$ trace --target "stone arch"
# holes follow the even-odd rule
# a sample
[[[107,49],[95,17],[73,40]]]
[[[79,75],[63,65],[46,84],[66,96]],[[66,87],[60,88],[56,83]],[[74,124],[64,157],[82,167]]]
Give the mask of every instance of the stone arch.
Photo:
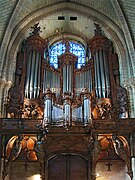
[[[134,69],[135,65],[134,67],[135,57],[134,46],[133,41],[131,37],[130,31],[127,23],[121,8],[119,3],[118,0],[111,0],[111,2],[115,10],[119,21],[122,29],[123,29],[124,37],[125,35],[125,40],[127,44],[128,52],[129,50],[129,55],[131,59],[131,60],[130,64],[131,62],[130,68],[131,68],[130,70],[132,75],[134,76],[133,71],[134,73]]]
[[[122,66],[121,69],[123,69],[123,78],[127,78],[127,77],[130,73],[130,71],[123,67],[127,67],[128,63],[128,56],[124,51],[125,48],[126,50],[126,45],[124,41],[124,37],[122,35],[120,31],[120,28],[108,18],[104,15],[93,9],[92,8],[77,4],[78,3],[69,3],[61,2],[63,3],[52,4],[54,5],[44,7],[38,10],[37,10],[26,17],[20,22],[18,24],[14,29],[14,31],[13,32],[11,28],[12,35],[11,33],[7,36],[11,38],[10,39],[8,38],[9,45],[7,42],[8,45],[7,52],[3,48],[7,39],[6,38],[6,34],[3,41],[2,46],[3,51],[2,60],[2,64],[3,69],[2,72],[2,76],[6,76],[6,79],[12,79],[15,66],[16,54],[22,37],[28,28],[41,18],[46,17],[53,13],[53,14],[57,12],[62,10],[67,9],[72,12],[80,13],[84,15],[86,17],[91,19],[96,22],[101,24],[111,36],[113,40],[116,44],[116,46],[120,53],[120,62],[122,62]],[[18,11],[18,9],[16,9],[17,10],[13,13],[13,17]],[[12,23],[12,20],[9,22]],[[18,1],[18,5],[19,7],[19,3]],[[12,63],[12,68],[11,66]]]

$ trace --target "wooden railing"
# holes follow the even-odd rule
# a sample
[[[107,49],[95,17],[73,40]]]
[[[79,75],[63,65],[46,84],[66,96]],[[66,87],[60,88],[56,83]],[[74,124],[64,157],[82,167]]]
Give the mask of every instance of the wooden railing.
[[[72,125],[69,127],[68,131],[71,132],[71,131],[80,132],[80,129],[84,129],[90,128],[90,131],[106,134],[109,133],[130,133],[135,132],[135,118],[129,118],[125,119],[118,119],[112,120],[114,119],[102,120],[103,119],[97,120],[93,120],[93,121],[92,125],[89,125],[84,127],[82,122],[80,121],[72,121]],[[3,134],[12,133],[36,133],[41,131],[46,127],[42,124],[43,120],[41,119],[23,119],[15,118],[17,119],[5,118],[0,118],[0,133],[5,133]],[[47,127],[51,133],[58,131],[60,131],[59,132],[64,130],[64,124],[62,120],[61,121],[49,123],[48,122]]]

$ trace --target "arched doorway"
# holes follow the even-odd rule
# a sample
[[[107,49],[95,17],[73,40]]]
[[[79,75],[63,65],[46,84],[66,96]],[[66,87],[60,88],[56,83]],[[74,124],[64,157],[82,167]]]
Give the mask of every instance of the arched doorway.
[[[66,154],[62,155],[56,156],[50,159],[48,163],[48,180],[60,180],[58,179],[65,180],[88,180],[88,161],[81,156],[77,155],[69,154]]]

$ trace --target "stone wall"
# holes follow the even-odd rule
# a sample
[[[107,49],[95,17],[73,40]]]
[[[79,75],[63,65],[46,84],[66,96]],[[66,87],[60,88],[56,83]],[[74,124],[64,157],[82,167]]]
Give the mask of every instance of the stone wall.
[[[97,166],[96,167],[96,176],[97,174],[96,180],[130,180],[130,178],[128,174],[126,172],[126,167],[124,162],[122,161],[113,161],[109,163],[111,164],[110,171],[108,171],[108,168],[107,163],[109,162],[98,162]]]

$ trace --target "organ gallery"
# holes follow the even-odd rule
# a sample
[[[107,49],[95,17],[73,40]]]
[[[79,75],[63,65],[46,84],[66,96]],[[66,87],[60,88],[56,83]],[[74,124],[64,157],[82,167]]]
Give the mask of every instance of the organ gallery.
[[[129,117],[128,94],[126,88],[121,86],[120,81],[119,57],[113,42],[107,37],[99,24],[93,22],[94,26],[94,36],[88,39],[85,39],[74,34],[63,32],[58,33],[46,38],[40,37],[41,31],[40,23],[38,22],[31,27],[31,32],[21,42],[16,55],[16,65],[14,75],[14,82],[9,89],[4,102],[4,116],[0,119],[1,155],[1,178],[4,180],[17,178],[17,167],[24,175],[24,179],[28,179],[31,171],[34,175],[29,178],[48,180],[91,180],[102,179],[101,176],[104,176],[104,180],[107,178],[105,174],[109,177],[115,177],[116,173],[116,169],[123,170],[123,174],[118,178],[129,179],[133,179],[133,163],[132,158],[134,157],[135,149],[134,144],[135,138],[133,133],[135,125],[134,119]]]

